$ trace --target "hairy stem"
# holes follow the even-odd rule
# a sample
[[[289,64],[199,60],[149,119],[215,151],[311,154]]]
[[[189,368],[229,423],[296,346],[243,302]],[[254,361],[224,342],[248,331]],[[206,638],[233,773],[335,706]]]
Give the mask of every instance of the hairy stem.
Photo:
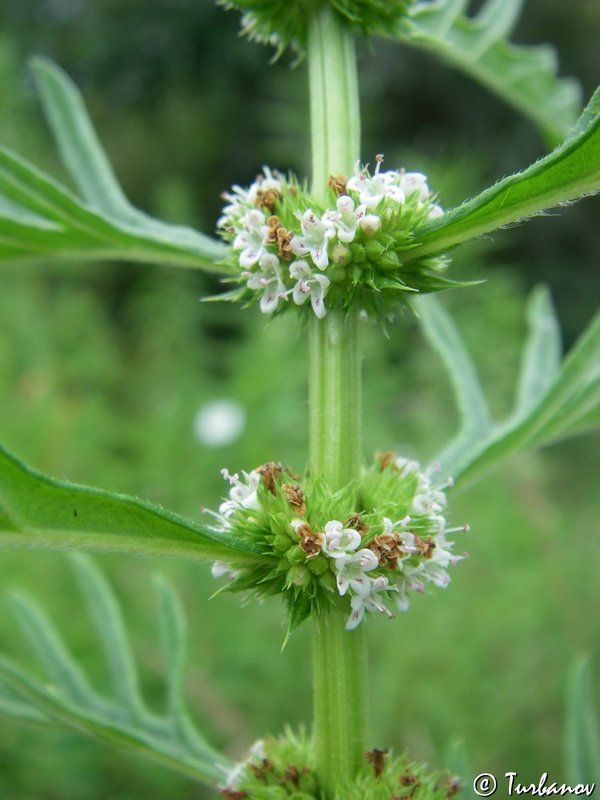
[[[339,605],[323,611],[315,621],[313,631],[314,738],[318,776],[324,797],[330,800],[341,785],[355,775],[365,749],[367,706],[366,653],[363,630],[345,631],[345,622],[349,612],[347,600],[341,597]],[[361,383],[358,311],[345,312],[330,308],[323,320],[313,318],[310,323],[310,474],[324,477],[333,492],[357,478],[361,467]],[[350,175],[359,156],[360,133],[358,89],[353,39],[349,31],[332,12],[325,10],[311,22],[309,41],[309,69],[313,166],[313,195],[317,201],[325,202],[328,176],[338,174]]]

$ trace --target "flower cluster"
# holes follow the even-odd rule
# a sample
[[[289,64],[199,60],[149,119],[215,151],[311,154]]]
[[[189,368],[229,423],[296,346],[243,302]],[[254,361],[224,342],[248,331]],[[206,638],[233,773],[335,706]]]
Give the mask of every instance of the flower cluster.
[[[377,457],[374,466],[365,472],[360,482],[335,493],[318,480],[308,484],[305,492],[297,476],[273,461],[241,476],[223,469],[223,475],[230,485],[229,496],[214,515],[221,530],[258,541],[265,555],[265,563],[249,567],[216,563],[212,573],[217,577],[228,575],[228,590],[251,590],[258,594],[283,593],[289,605],[292,628],[328,604],[346,604],[348,615],[346,627],[350,630],[358,626],[367,612],[393,617],[390,602],[400,611],[408,610],[410,593],[422,593],[429,583],[445,588],[451,579],[447,569],[465,556],[453,554],[453,544],[446,536],[467,527],[448,528],[443,513],[446,506],[445,490],[453,483],[435,484],[432,470],[423,471],[417,462],[386,453]]]
[[[306,46],[309,22],[314,14],[328,7],[341,18],[346,26],[356,33],[368,37],[374,34],[383,35],[405,15],[411,0],[312,0],[311,4],[303,0],[218,0],[228,8],[238,8],[242,13],[242,32],[252,40],[276,47],[278,56],[290,45],[301,54]]]
[[[221,796],[227,800],[287,800],[315,800],[321,795],[315,773],[314,752],[311,738],[302,731],[297,735],[288,729],[281,737],[256,741],[251,748],[248,757],[230,769],[223,769],[224,779],[220,789]],[[425,767],[409,760],[406,755],[398,757],[386,750],[376,749],[363,753],[363,759],[352,781],[339,787],[333,800],[380,800],[384,798],[410,798],[414,800],[447,800],[457,793],[462,785],[459,779],[447,773],[429,773]]]
[[[329,307],[346,308],[356,300],[368,311],[387,316],[398,301],[405,301],[410,293],[434,291],[453,285],[439,275],[447,266],[447,259],[436,257],[409,260],[406,256],[418,226],[444,213],[429,189],[425,175],[398,170],[382,170],[383,157],[379,155],[373,175],[359,163],[352,178],[341,175],[331,176],[328,183],[326,206],[316,203],[296,180],[264,167],[263,172],[248,189],[237,186],[223,196],[228,201],[217,224],[220,234],[232,245],[228,265],[236,275],[231,280],[242,286],[220,297],[249,303],[258,302],[263,313],[272,314],[294,305],[309,307],[321,319]]]

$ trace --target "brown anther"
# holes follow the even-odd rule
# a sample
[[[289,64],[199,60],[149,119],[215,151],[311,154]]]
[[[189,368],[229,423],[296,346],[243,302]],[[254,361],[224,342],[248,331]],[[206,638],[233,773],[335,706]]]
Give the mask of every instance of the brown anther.
[[[277,244],[279,248],[278,255],[282,258],[289,261],[292,255],[292,247],[291,243],[295,234],[293,232],[289,231],[282,227],[277,229]]]
[[[276,479],[285,469],[281,465],[277,465],[273,462],[269,462],[255,469],[256,472],[262,476],[268,489],[274,497],[276,494]]]
[[[436,545],[436,544],[431,535],[422,540],[418,535],[414,534],[414,545],[416,548],[418,553],[427,559],[432,558]]]
[[[331,175],[328,177],[327,184],[328,188],[332,189],[336,193],[340,195],[345,194],[348,179],[345,175],[339,174],[337,175]]]
[[[388,567],[394,570],[399,569],[399,559],[404,556],[404,552],[400,550],[399,546],[402,541],[397,534],[384,533],[376,537],[365,546],[369,549],[376,555],[379,560],[379,566]]]
[[[380,461],[380,471],[382,472],[395,460],[397,456],[394,451],[388,451],[385,453],[378,453],[375,458]]]
[[[344,527],[354,529],[362,535],[366,533],[370,530],[369,526],[362,522],[362,518],[360,514],[356,513],[350,516],[345,520],[343,522]]]
[[[259,189],[256,195],[254,206],[260,210],[267,209],[272,213],[275,209],[275,204],[283,199],[281,194],[275,190],[272,189],[268,190],[263,190]]]
[[[399,780],[400,784],[404,787],[414,786],[420,784],[420,782],[415,774],[405,770],[400,776]]]
[[[374,769],[375,778],[379,779],[384,770],[388,750],[373,749],[373,750],[363,754],[367,761],[373,765]]]
[[[463,788],[464,784],[457,776],[452,776],[448,775],[445,779],[440,782],[436,787],[438,789],[445,789],[445,794],[446,798],[451,798]]]
[[[250,762],[248,765],[249,768],[257,779],[262,780],[266,782],[266,777],[264,772],[262,768]]]
[[[300,537],[299,545],[306,554],[309,559],[320,554],[324,539],[323,533],[319,532],[313,532],[307,522],[297,527],[296,531]]]
[[[249,797],[248,793],[238,791],[234,789],[228,788],[224,788],[220,790],[220,795],[228,800],[243,800]]]
[[[265,239],[266,244],[277,244],[279,257],[290,261],[292,254],[291,242],[294,236],[293,232],[289,231],[282,225],[280,220],[276,215],[272,215],[267,219],[268,230]]]
[[[300,774],[297,767],[292,765],[285,767],[284,773],[285,775],[285,781],[290,781],[294,785],[295,789],[300,790]]]
[[[268,230],[264,241],[268,244],[274,244],[277,240],[277,231],[281,226],[280,218],[275,215],[273,215],[268,218],[267,222]]]
[[[283,494],[298,516],[303,516],[306,512],[306,507],[304,497],[304,493],[300,485],[283,484],[281,488]]]

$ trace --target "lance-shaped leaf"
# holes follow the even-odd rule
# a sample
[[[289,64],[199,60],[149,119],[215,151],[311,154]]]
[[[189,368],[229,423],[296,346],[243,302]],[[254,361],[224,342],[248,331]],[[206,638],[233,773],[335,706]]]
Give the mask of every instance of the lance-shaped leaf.
[[[600,780],[600,732],[591,671],[590,657],[579,657],[571,666],[568,678],[564,738],[566,777],[570,785],[575,786],[579,783],[586,784],[597,784]]]
[[[173,225],[157,220],[134,208],[126,198],[98,141],[77,88],[63,71],[44,59],[34,59],[33,68],[46,114],[63,161],[83,195],[82,199],[5,147],[0,149],[0,259],[7,261],[74,258],[81,260],[118,259],[198,268],[225,273],[226,268],[218,265],[226,255],[226,247],[221,242],[184,226]]]
[[[404,255],[405,261],[445,250],[463,242],[506,225],[512,224],[556,206],[600,190],[600,90],[598,88],[569,138],[550,154],[539,160],[523,171],[503,179],[474,198],[416,229],[413,243]]]
[[[440,462],[445,474],[451,474],[458,483],[464,485],[480,477],[483,473],[522,452],[538,448],[589,429],[600,427],[600,312],[593,320],[563,361],[558,364],[559,346],[558,326],[546,290],[538,289],[532,293],[527,312],[529,331],[523,352],[514,409],[507,419],[488,428],[473,426],[473,435],[465,435],[467,423],[464,419],[461,430],[455,439],[435,460]],[[440,307],[437,299],[427,298],[419,301],[435,322],[427,321],[426,328],[431,343],[439,352],[449,372],[459,409],[478,418],[486,418],[487,406],[478,409],[485,401],[476,381],[473,365],[468,361],[469,368],[465,372],[466,347],[450,316]],[[465,396],[469,391],[473,394],[467,406]]]
[[[456,463],[465,452],[469,452],[488,438],[492,429],[492,421],[487,401],[480,383],[476,368],[464,343],[451,317],[435,296],[418,297],[414,304],[426,337],[444,361],[452,386],[460,418],[460,427],[456,438],[439,457],[440,463],[444,465]]]
[[[270,562],[261,553],[260,545],[239,535],[231,535],[194,522],[135,498],[72,484],[47,477],[28,467],[0,446],[0,549],[32,548],[92,550],[98,552],[120,552],[182,558],[196,561],[216,559],[231,562]]]
[[[487,0],[475,17],[470,18],[464,13],[469,0],[430,0],[412,4],[406,17],[401,20],[394,35],[409,45],[427,49],[481,83],[519,111],[531,118],[551,146],[555,146],[564,139],[575,122],[580,109],[580,89],[576,80],[556,77],[556,55],[554,49],[547,45],[530,46],[514,45],[507,41],[517,21],[523,5],[523,0]]]
[[[180,640],[184,630],[183,613],[172,589],[162,582],[160,612],[162,628],[169,628],[177,618],[176,630],[165,639],[165,657],[169,668],[166,685],[167,698],[178,697],[177,703],[168,702],[167,712],[162,716],[149,711],[139,690],[137,672],[119,603],[107,579],[89,557],[77,554],[73,561],[111,678],[112,693],[104,696],[98,692],[51,621],[38,605],[20,593],[13,597],[17,618],[45,674],[42,679],[29,675],[8,658],[0,657],[0,713],[25,721],[50,724],[87,734],[105,743],[140,753],[195,780],[212,785],[223,779],[224,770],[230,768],[229,760],[210,745],[193,724],[182,693],[184,662],[183,646]]]

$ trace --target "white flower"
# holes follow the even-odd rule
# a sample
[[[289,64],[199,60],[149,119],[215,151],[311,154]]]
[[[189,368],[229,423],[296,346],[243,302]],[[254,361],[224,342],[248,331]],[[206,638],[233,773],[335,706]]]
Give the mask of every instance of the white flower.
[[[228,480],[232,487],[229,492],[229,500],[222,503],[218,511],[226,518],[232,515],[238,507],[249,509],[260,510],[260,506],[258,500],[257,491],[260,481],[260,474],[253,470],[250,473],[242,472],[245,483],[241,481],[238,474],[231,475],[225,468],[221,472],[224,478]]]
[[[325,316],[326,312],[324,301],[324,297],[330,285],[330,281],[324,275],[313,273],[308,263],[303,260],[297,260],[291,264],[289,271],[292,278],[297,281],[292,291],[292,298],[297,305],[303,304],[310,296],[312,308],[317,317],[321,319]]]
[[[430,490],[416,495],[413,499],[411,511],[416,515],[437,515],[443,510],[446,504],[446,499],[445,494],[441,491]]]
[[[442,207],[436,204],[432,206],[429,210],[427,215],[429,219],[434,219],[438,218],[443,215],[444,211]]]
[[[240,266],[247,269],[257,263],[262,255],[266,253],[265,238],[268,232],[268,227],[265,223],[265,217],[264,213],[257,209],[251,209],[246,212],[243,221],[243,226],[244,230],[235,237],[233,244],[233,249],[238,250],[242,250],[239,257],[239,262]]]
[[[247,272],[241,274],[247,278],[247,287],[256,290],[263,290],[263,294],[260,302],[260,308],[263,313],[271,313],[276,310],[280,299],[287,299],[288,292],[281,276],[281,267],[279,259],[274,254],[265,252],[260,258],[259,263],[260,272]]]
[[[351,555],[346,555],[336,558],[335,565],[338,571],[337,585],[340,595],[344,596],[349,588],[356,594],[368,594],[370,590],[370,582],[365,573],[374,569],[378,566],[378,558],[371,550],[364,548]]]
[[[345,243],[349,243],[353,241],[355,237],[357,224],[360,222],[366,213],[366,205],[362,204],[355,209],[353,199],[347,195],[343,195],[338,198],[336,205],[337,211],[329,211],[325,212],[323,219],[334,224],[339,241]]]
[[[239,224],[239,218],[247,211],[248,199],[248,191],[237,185],[232,185],[232,193],[223,193],[222,197],[230,203],[223,208],[222,216],[217,221],[217,227],[224,227],[234,224]]]
[[[332,520],[327,523],[325,527],[325,542],[322,549],[330,557],[337,559],[347,556],[349,552],[355,551],[363,539],[357,530],[349,528],[344,528],[342,523],[336,520]]]
[[[366,611],[386,614],[390,618],[394,618],[394,616],[381,601],[378,596],[382,592],[390,589],[388,579],[382,575],[374,579],[368,578],[370,584],[368,593],[356,595],[351,598],[351,605],[352,611],[346,623],[345,630],[352,630],[358,626],[362,620]]]
[[[426,181],[427,181],[427,177],[423,173],[409,172],[402,173],[399,185],[407,198],[414,194],[418,194],[418,200],[422,201],[430,196],[430,191]]]
[[[329,239],[335,236],[336,231],[332,222],[325,213],[320,221],[311,209],[307,209],[302,215],[298,210],[295,215],[300,219],[303,236],[294,236],[290,243],[292,251],[295,255],[302,256],[310,255],[315,265],[323,271],[330,264],[327,250]]]
[[[394,171],[380,172],[382,158],[378,157],[375,172],[372,177],[368,176],[366,169],[361,167],[360,162],[355,163],[355,176],[350,179],[347,184],[348,189],[359,193],[359,202],[374,210],[384,197],[391,199],[398,203],[406,202],[403,190],[395,182],[399,177],[399,173]]]
[[[249,188],[247,194],[247,199],[249,203],[254,204],[260,191],[265,192],[270,191],[274,191],[280,194],[282,193],[282,182],[279,178],[275,177],[269,167],[263,165],[263,175],[259,175],[257,179]]]
[[[360,228],[369,236],[371,236],[375,234],[381,225],[381,219],[377,215],[373,214],[367,214],[360,219],[359,224]]]

